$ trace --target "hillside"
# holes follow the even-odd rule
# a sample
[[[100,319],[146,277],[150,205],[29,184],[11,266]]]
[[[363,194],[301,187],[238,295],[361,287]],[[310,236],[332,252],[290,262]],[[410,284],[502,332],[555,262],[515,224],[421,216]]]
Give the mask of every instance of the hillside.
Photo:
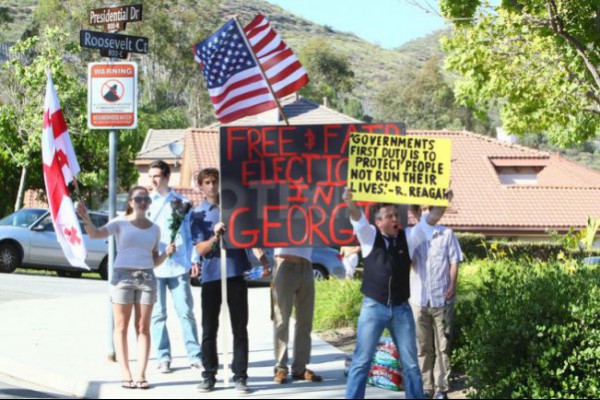
[[[221,7],[224,20],[228,15],[237,14],[242,24],[248,23],[258,13],[265,14],[291,47],[298,50],[310,39],[316,37],[326,39],[335,49],[348,56],[356,76],[357,85],[353,93],[364,100],[368,108],[367,112],[373,114],[372,101],[382,84],[403,74],[406,70],[420,67],[424,61],[436,54],[443,58],[439,43],[440,32],[410,42],[395,50],[388,50],[362,39],[351,33],[339,32],[327,26],[320,25],[296,16],[279,7],[261,0],[223,0]],[[0,0],[0,7],[10,7],[15,20],[9,27],[2,41],[17,41],[31,21],[31,13],[38,0]]]
[[[358,37],[352,33],[340,32],[335,30],[330,27],[317,24],[294,15],[275,5],[259,0],[224,0],[223,15],[237,14],[243,23],[247,23],[259,12],[267,16],[289,45],[296,50],[300,49],[305,42],[314,37],[326,39],[334,48],[349,57],[356,76],[357,86],[354,92],[359,97],[363,97],[368,105],[372,105],[372,101],[380,87],[387,81],[402,75],[404,71],[414,68],[420,68],[424,61],[435,55],[444,58],[439,43],[439,38],[443,32],[438,32],[407,43],[396,50],[388,50]]]
[[[5,7],[9,9],[9,15],[13,18],[13,22],[7,25],[7,29],[3,29],[0,35],[0,42],[15,42],[20,40],[22,34],[31,21],[31,16],[33,11],[39,0],[0,0],[0,7]]]

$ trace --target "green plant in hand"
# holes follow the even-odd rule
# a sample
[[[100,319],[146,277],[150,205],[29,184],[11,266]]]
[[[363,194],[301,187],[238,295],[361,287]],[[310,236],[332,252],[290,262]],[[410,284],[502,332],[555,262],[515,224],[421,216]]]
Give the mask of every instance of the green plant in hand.
[[[174,243],[175,239],[182,224],[187,214],[191,209],[191,203],[182,201],[180,198],[176,198],[170,201],[172,211],[171,218],[169,223],[170,237],[170,243]],[[171,255],[168,257],[171,258]]]

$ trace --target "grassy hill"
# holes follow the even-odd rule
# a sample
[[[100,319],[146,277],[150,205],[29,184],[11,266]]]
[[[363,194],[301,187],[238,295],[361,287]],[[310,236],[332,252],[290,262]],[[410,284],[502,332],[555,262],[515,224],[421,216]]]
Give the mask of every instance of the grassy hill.
[[[441,60],[444,56],[439,44],[441,31],[429,35],[409,42],[395,50],[386,49],[358,37],[351,33],[337,31],[330,27],[317,24],[294,15],[279,7],[260,0],[225,0],[223,6],[223,15],[237,14],[243,24],[247,23],[259,12],[267,16],[274,27],[291,47],[297,50],[301,48],[307,40],[317,37],[327,40],[334,48],[347,56],[351,62],[356,78],[357,85],[354,92],[358,97],[362,97],[368,105],[373,105],[373,99],[380,88],[385,82],[400,76],[408,69],[419,69],[425,61],[434,55],[438,55]]]
[[[15,42],[19,40],[22,34],[31,21],[32,13],[38,2],[38,0],[0,0],[0,7],[5,7],[9,9],[9,15],[13,18],[13,22],[9,23],[6,29],[2,29],[0,33],[0,42]]]
[[[237,15],[242,24],[248,24],[256,14],[261,13],[267,16],[277,30],[291,47],[298,50],[310,39],[317,37],[327,40],[335,49],[348,57],[356,76],[356,86],[354,92],[356,96],[364,100],[370,114],[375,114],[372,109],[374,97],[385,82],[400,77],[409,70],[419,68],[426,60],[434,55],[443,56],[439,43],[440,32],[409,42],[397,49],[389,50],[367,41],[351,33],[337,31],[328,26],[317,24],[299,17],[279,7],[261,0],[223,0],[221,6],[223,18],[233,14]],[[31,15],[38,2],[37,0],[0,0],[0,7],[8,7],[14,20],[0,39],[0,41],[16,42],[31,22]],[[87,21],[82,21],[83,27],[87,25]]]
[[[248,23],[258,12],[266,15],[287,43],[296,50],[300,49],[309,39],[317,37],[327,40],[334,48],[348,57],[356,76],[356,86],[354,93],[365,101],[368,108],[367,112],[373,114],[372,106],[374,97],[383,83],[402,75],[407,69],[420,68],[424,61],[434,55],[443,56],[439,43],[440,32],[412,41],[394,50],[386,49],[358,37],[351,33],[337,31],[328,26],[320,25],[299,17],[279,7],[261,0],[223,0],[221,6],[223,18],[233,14],[237,14],[242,24]],[[0,7],[9,7],[15,20],[8,28],[1,41],[17,41],[30,23],[32,12],[38,2],[37,0],[0,0]]]

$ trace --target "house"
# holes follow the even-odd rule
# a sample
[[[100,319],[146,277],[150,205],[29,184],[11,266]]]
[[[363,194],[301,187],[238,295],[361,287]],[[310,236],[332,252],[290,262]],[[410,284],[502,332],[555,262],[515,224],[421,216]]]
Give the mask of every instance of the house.
[[[148,166],[154,160],[161,159],[168,163],[172,169],[171,184],[180,192],[197,204],[202,198],[197,188],[196,179],[198,173],[202,168],[219,166],[219,122],[203,128],[189,128],[185,130],[149,130],[143,146],[135,161],[140,173],[138,184],[144,186],[150,186],[148,175]],[[310,124],[343,123],[357,123],[361,121],[331,109],[324,105],[320,105],[293,94],[279,100],[291,125]],[[236,121],[231,125],[245,126],[286,124],[281,118],[278,110],[270,110],[261,114],[245,117]],[[184,144],[183,160],[180,165],[176,166],[175,158],[168,152],[168,145],[182,140]]]
[[[572,227],[580,229],[586,226],[588,215],[600,218],[600,173],[580,166],[556,154],[550,154],[486,136],[464,131],[408,131],[408,135],[452,139],[452,157],[451,180],[455,196],[452,204],[441,222],[460,232],[482,233],[489,237],[516,238],[531,240],[547,239],[547,228],[563,233]],[[185,151],[180,169],[179,182],[172,180],[173,184],[183,189],[189,197],[199,200],[201,196],[195,188],[195,175],[204,167],[219,167],[219,123],[203,128],[191,128],[186,130],[183,136]],[[284,100],[283,106],[291,124],[356,123],[360,121],[302,98],[290,96]],[[236,121],[235,125],[269,125],[284,124],[275,109],[265,113]],[[159,137],[162,131],[150,131],[144,146],[154,148],[167,142]]]
[[[149,165],[156,160],[163,160],[171,165],[171,182],[180,182],[181,158],[170,150],[178,145],[182,145],[186,131],[185,129],[168,129],[158,130],[150,129],[147,134],[141,149],[135,160],[135,164],[138,168],[139,174],[138,185],[149,187],[151,183],[149,176]]]
[[[488,237],[535,239],[547,238],[546,230],[550,229],[563,233],[572,227],[582,229],[587,225],[587,216],[600,217],[600,173],[580,166],[556,154],[551,154],[505,142],[489,137],[468,132],[438,131],[409,131],[408,134],[435,138],[447,138],[452,140],[452,157],[451,180],[455,195],[452,205],[441,222],[461,232],[483,233]]]

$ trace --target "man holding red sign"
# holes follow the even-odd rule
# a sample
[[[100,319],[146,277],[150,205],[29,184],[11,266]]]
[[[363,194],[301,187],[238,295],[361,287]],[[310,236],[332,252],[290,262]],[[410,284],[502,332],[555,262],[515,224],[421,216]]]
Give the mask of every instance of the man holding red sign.
[[[315,290],[314,277],[311,260],[313,248],[288,248],[275,248],[276,266],[273,277],[273,318],[275,334],[275,355],[276,361],[274,381],[279,384],[286,383],[288,378],[288,354],[289,322],[293,307],[296,307],[296,318],[294,348],[294,361],[292,365],[292,379],[314,382],[321,382],[323,378],[305,367],[310,362],[311,348],[311,337],[315,297]]]

